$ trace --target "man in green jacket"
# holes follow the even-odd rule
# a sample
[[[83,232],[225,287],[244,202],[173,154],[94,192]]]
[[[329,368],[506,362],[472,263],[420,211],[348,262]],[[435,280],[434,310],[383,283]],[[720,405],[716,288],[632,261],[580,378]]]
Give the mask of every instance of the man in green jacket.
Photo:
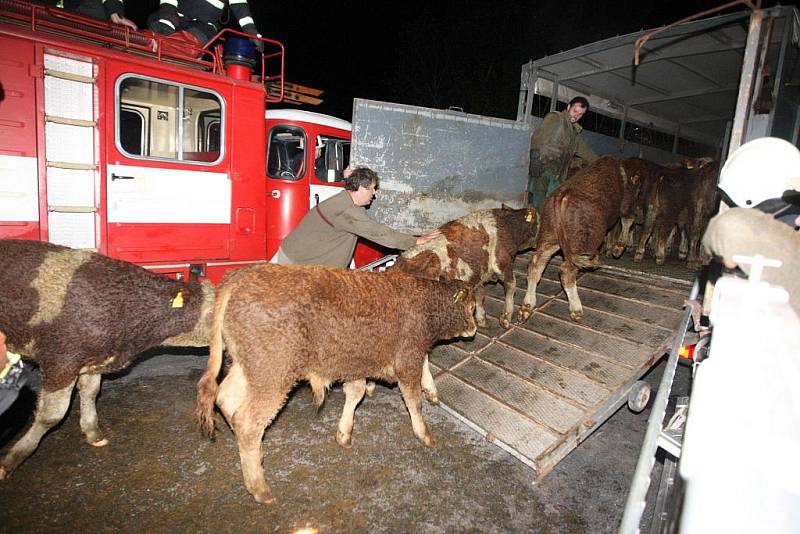
[[[366,167],[359,167],[344,176],[344,190],[322,202],[306,214],[299,224],[283,241],[280,247],[277,260],[278,264],[306,264],[323,265],[346,268],[350,265],[358,235],[389,248],[402,250],[424,243],[442,234],[436,230],[419,237],[397,231],[370,218],[365,209],[373,200],[378,184],[378,174]]]
[[[591,163],[598,157],[583,140],[580,135],[582,128],[578,123],[589,108],[588,100],[580,95],[571,100],[567,108],[560,112],[551,112],[546,115],[541,125],[537,128],[532,137],[530,151],[530,164],[527,190],[528,194],[528,203],[541,212],[544,198],[553,192],[566,178],[573,157],[578,157],[587,163]]]

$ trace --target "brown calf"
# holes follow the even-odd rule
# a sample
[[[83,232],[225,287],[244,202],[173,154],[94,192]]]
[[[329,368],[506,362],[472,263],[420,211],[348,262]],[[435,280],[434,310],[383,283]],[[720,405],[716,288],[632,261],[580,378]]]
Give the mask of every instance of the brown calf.
[[[667,167],[634,158],[625,160],[625,168],[629,173],[635,161],[648,170],[640,174],[640,190],[637,211],[642,221],[642,227],[633,261],[639,262],[643,260],[648,241],[651,241],[657,265],[665,262],[667,240],[679,223],[680,215],[686,204],[686,191],[688,182],[684,167]]]
[[[688,265],[692,267],[698,267],[711,259],[705,254],[701,247],[701,241],[710,220],[717,210],[719,200],[716,187],[718,182],[719,166],[717,162],[705,160],[701,160],[702,166],[697,166],[689,170],[689,176],[690,184],[688,190],[688,200],[685,207],[686,213],[682,216],[685,223],[688,251],[686,257]]]
[[[579,170],[576,175],[562,184],[545,200],[542,216],[542,222],[536,249],[532,255],[528,268],[528,286],[523,305],[520,309],[520,320],[524,322],[529,318],[535,305],[537,285],[552,255],[560,249],[564,257],[560,270],[561,283],[568,297],[571,318],[581,320],[583,309],[577,293],[576,278],[579,269],[598,267],[600,263],[598,250],[608,230],[618,219],[622,218],[622,233],[612,248],[613,256],[618,257],[624,250],[630,227],[633,222],[635,198],[638,190],[638,177],[630,177],[619,160],[606,156]]]
[[[476,298],[476,323],[483,327],[487,326],[483,304],[485,296],[484,285],[490,281],[500,281],[505,289],[505,303],[504,310],[499,319],[501,326],[509,329],[513,311],[513,298],[516,285],[513,264],[517,252],[533,246],[539,229],[539,219],[534,208],[512,209],[504,206],[498,209],[479,210],[439,227],[443,235],[427,243],[407,249],[398,259],[393,269],[434,280],[460,280],[474,287]]]
[[[198,384],[196,416],[204,433],[213,435],[215,423],[213,412],[215,402],[231,427],[238,442],[245,487],[259,503],[269,503],[275,501],[265,480],[262,464],[262,437],[266,428],[278,413],[292,387],[300,380],[309,380],[317,405],[323,402],[326,388],[334,381],[343,380],[346,399],[335,440],[342,446],[350,447],[354,411],[364,394],[368,377],[397,382],[410,415],[415,435],[427,446],[434,446],[434,441],[421,415],[421,384],[423,363],[436,340],[475,335],[474,297],[470,288],[459,282],[434,282],[399,272],[374,273],[301,265],[280,266],[266,264],[241,270],[226,278],[218,289],[214,313],[208,368]],[[233,365],[218,387],[216,380],[221,364],[223,338]]]
[[[681,237],[679,259],[689,259],[689,265],[697,266],[701,262],[699,242],[710,218],[716,208],[716,186],[717,164],[705,158],[698,160],[686,160],[679,165],[664,167],[651,162],[646,162],[651,172],[641,174],[639,209],[643,215],[643,228],[639,239],[634,261],[642,261],[648,240],[650,239],[657,265],[664,264],[669,236],[675,232]],[[625,168],[630,172],[633,158],[625,161]]]
[[[137,354],[157,345],[207,346],[214,289],[210,284],[176,281],[134,265],[94,253],[36,241],[0,240],[0,328],[7,336],[8,349],[38,363],[42,376],[42,385],[34,421],[26,434],[16,442],[0,463],[0,479],[5,477],[34,451],[44,434],[65,416],[76,381],[80,395],[80,425],[87,442],[98,447],[108,444],[99,427],[95,401],[100,388],[101,374],[123,369]]]

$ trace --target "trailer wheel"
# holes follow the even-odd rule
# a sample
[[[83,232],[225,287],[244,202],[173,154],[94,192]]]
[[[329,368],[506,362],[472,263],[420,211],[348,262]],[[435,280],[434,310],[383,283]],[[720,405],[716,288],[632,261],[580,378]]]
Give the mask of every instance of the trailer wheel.
[[[634,412],[637,413],[641,412],[647,405],[650,399],[651,389],[647,383],[643,381],[637,381],[631,388],[629,392],[627,401],[629,409]]]

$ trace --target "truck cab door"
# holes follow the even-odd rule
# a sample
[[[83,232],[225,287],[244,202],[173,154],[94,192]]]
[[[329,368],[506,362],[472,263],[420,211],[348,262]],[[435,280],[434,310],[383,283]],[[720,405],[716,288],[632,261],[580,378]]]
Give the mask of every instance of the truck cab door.
[[[194,261],[227,258],[229,254],[232,186],[226,163],[225,144],[226,120],[225,96],[220,91],[169,79],[124,72],[123,65],[109,63],[108,84],[114,88],[108,92],[108,139],[105,184],[107,219],[108,255],[132,262]]]
[[[308,176],[314,170],[309,168],[308,140],[305,129],[297,125],[277,124],[268,129],[267,136],[266,202],[267,206],[267,257],[271,258],[276,254],[281,242],[300,221],[308,210],[306,205],[309,193]]]

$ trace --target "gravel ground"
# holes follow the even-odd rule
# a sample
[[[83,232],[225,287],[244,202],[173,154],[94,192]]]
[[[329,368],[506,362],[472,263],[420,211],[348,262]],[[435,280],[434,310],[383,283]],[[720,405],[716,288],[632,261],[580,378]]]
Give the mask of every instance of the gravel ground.
[[[133,366],[126,375],[105,380],[98,404],[101,424],[111,444],[98,450],[86,444],[79,433],[77,400],[63,423],[46,436],[36,453],[6,480],[0,482],[0,524],[4,532],[292,532],[307,526],[322,532],[507,532],[600,533],[617,531],[645,430],[650,409],[635,415],[624,406],[535,486],[532,470],[502,450],[490,444],[440,408],[425,404],[424,414],[438,443],[436,450],[425,449],[413,436],[409,417],[396,387],[377,386],[374,397],[365,399],[356,411],[352,450],[342,450],[333,439],[344,396],[340,387],[334,388],[320,411],[315,410],[308,386],[300,385],[264,436],[265,472],[278,502],[271,506],[258,505],[247,493],[242,482],[237,447],[231,431],[223,424],[214,442],[199,436],[192,418],[196,382],[206,364],[204,355],[157,355]],[[29,393],[0,418],[0,445],[5,448],[24,425],[33,408],[34,396]],[[686,393],[689,381],[689,369],[680,366],[672,394]],[[656,391],[664,364],[660,364],[646,378]]]

